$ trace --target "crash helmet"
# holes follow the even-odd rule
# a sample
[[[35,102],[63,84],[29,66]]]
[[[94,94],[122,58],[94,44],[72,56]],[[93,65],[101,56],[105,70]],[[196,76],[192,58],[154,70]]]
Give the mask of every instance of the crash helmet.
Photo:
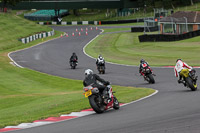
[[[100,60],[104,60],[103,59],[102,55],[101,57],[99,57]]]
[[[145,61],[146,60],[142,59],[141,58],[140,63],[144,63]]]
[[[86,71],[85,69],[85,76],[92,74],[93,74],[93,71],[91,69],[87,69]]]
[[[102,58],[102,57],[101,53],[98,58]]]
[[[181,59],[177,59],[176,62],[178,62],[180,60],[182,61],[182,59]]]

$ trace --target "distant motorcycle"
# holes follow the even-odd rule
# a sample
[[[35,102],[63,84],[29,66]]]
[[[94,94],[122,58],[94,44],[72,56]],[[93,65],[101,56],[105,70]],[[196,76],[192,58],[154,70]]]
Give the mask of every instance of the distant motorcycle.
[[[99,72],[99,74],[105,74],[105,64],[100,62],[97,68]]]
[[[150,83],[153,84],[155,83],[155,80],[153,76],[155,76],[155,74],[153,74],[150,68],[151,67],[146,67],[144,68],[143,68],[142,72],[144,75],[143,74],[144,80],[145,80]]]
[[[180,83],[182,83],[187,87],[191,89],[192,91],[196,91],[197,89],[197,81],[196,83],[197,79],[197,76],[195,76],[195,72],[196,72],[193,68],[190,72],[189,69],[184,69],[180,72],[180,76],[184,77],[183,78],[183,82]]]
[[[78,63],[77,60],[72,60],[74,61],[70,62],[71,69],[75,69]]]
[[[104,101],[107,99],[104,99],[102,94],[100,93],[98,88],[90,86],[84,87],[83,89],[85,93],[84,92],[85,97],[89,99],[89,102],[91,106],[96,113],[102,113],[106,110],[110,108],[119,109],[120,107],[119,103],[117,99],[113,94],[112,88],[111,85],[106,86],[109,88],[109,93],[108,93],[111,97],[111,99],[107,102],[105,103]]]

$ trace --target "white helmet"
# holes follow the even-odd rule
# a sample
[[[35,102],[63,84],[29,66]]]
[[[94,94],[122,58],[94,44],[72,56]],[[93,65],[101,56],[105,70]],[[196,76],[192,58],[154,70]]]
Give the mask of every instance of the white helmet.
[[[88,74],[93,74],[93,71],[91,69],[87,69],[86,71],[85,69],[85,76],[90,75]]]

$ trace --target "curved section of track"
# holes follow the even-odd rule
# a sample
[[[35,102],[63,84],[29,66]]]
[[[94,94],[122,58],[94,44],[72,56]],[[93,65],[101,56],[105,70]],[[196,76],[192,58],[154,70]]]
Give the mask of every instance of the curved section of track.
[[[155,77],[156,83],[151,85],[146,83],[143,78],[139,76],[137,67],[110,64],[106,64],[106,74],[100,76],[113,84],[127,86],[145,87],[152,88],[159,90],[159,93],[154,96],[136,103],[122,107],[119,111],[112,110],[102,114],[96,114],[71,120],[33,128],[20,130],[21,131],[13,131],[16,133],[62,133],[66,132],[73,133],[100,133],[104,132],[115,133],[182,133],[198,133],[200,130],[200,105],[199,107],[200,99],[200,95],[199,91],[193,92],[177,83],[174,74],[173,69],[169,68],[152,68],[157,76]],[[83,31],[81,36],[71,36],[58,39],[24,50],[16,52],[10,54],[10,57],[20,65],[34,70],[50,74],[67,78],[83,80],[84,78],[84,69],[91,68],[97,73],[94,59],[90,58],[83,53],[83,47],[91,40],[100,33],[100,30],[95,30],[91,31],[88,31],[88,35],[84,35]],[[79,58],[79,63],[77,69],[71,71],[69,64],[69,58],[73,52],[76,52]],[[58,30],[64,31],[70,33],[75,32],[75,28],[87,28],[85,27],[76,26],[68,27],[70,26],[62,27],[53,27]],[[200,72],[197,69],[197,76]]]

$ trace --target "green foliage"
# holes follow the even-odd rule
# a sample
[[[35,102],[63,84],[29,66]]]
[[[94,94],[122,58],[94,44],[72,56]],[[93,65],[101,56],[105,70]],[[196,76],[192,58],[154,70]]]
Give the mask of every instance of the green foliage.
[[[5,8],[6,7],[8,6],[6,5],[15,5],[19,2],[23,0],[1,0]]]

